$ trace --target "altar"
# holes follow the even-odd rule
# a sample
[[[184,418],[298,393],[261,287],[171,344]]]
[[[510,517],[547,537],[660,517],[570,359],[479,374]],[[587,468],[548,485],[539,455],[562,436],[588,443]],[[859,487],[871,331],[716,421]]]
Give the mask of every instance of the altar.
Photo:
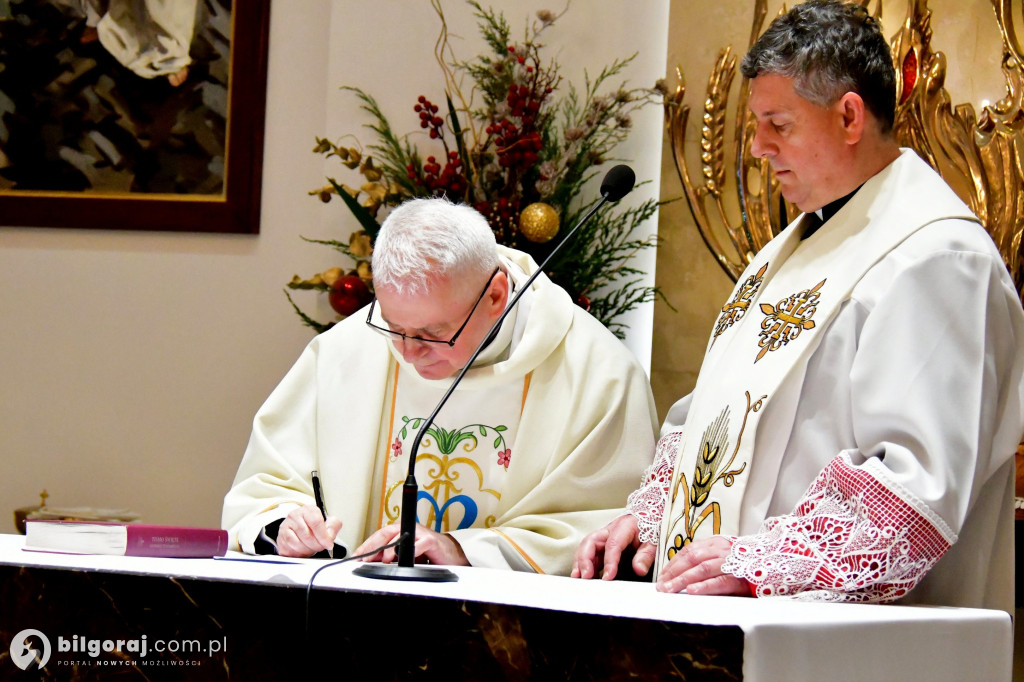
[[[306,672],[353,679],[557,679],[866,680],[871,679],[1010,680],[1013,632],[1009,615],[1000,611],[935,607],[805,603],[786,600],[660,594],[649,583],[592,581],[476,568],[456,568],[457,583],[379,581],[352,574],[355,562],[328,566],[326,560],[271,558],[263,561],[233,553],[219,559],[169,559],[54,554],[24,551],[22,535],[0,535],[1,678],[22,674],[7,651],[15,640],[27,640],[45,659],[41,679],[187,679],[191,680],[284,679]]]

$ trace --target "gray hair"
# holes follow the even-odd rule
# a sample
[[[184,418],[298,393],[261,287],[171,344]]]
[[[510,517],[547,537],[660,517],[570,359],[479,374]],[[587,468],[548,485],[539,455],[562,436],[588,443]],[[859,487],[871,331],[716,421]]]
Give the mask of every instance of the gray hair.
[[[372,258],[373,284],[390,288],[401,294],[423,293],[429,291],[429,280],[433,277],[451,278],[457,275],[479,273],[482,278],[491,274],[499,265],[495,237],[486,219],[472,207],[453,203],[445,198],[420,198],[406,201],[392,211],[385,220],[376,238]]]
[[[895,71],[889,46],[876,20],[860,5],[832,0],[808,0],[776,18],[746,54],[741,64],[741,73],[750,80],[760,75],[775,74],[793,79],[797,94],[818,106],[831,106],[847,92],[854,92],[862,98],[866,107],[879,122],[881,133],[888,134],[893,128],[896,103]]]

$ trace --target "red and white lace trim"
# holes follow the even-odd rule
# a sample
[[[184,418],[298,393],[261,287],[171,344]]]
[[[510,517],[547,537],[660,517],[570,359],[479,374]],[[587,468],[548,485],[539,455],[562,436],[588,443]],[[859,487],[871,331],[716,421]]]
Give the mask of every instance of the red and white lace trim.
[[[642,480],[641,487],[629,495],[626,506],[627,510],[637,519],[639,541],[655,544],[659,543],[661,522],[667,500],[678,449],[683,436],[682,431],[678,430],[667,434],[659,440],[652,465],[647,469]]]
[[[893,482],[885,483],[885,471],[875,459],[855,468],[846,454],[833,459],[810,487],[792,515],[766,519],[757,535],[737,537],[721,570],[753,583],[757,596],[792,596],[799,599],[818,601],[889,602],[900,598],[912,589],[957,539],[952,530],[914,494]]]

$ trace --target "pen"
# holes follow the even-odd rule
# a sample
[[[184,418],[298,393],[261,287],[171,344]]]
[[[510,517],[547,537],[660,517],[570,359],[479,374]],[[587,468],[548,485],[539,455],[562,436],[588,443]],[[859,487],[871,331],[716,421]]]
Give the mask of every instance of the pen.
[[[311,476],[314,493],[315,503],[326,522],[327,517],[327,513],[323,497],[322,490],[318,470],[312,470]],[[335,544],[334,548],[326,550],[330,558],[343,558],[346,552],[344,548]],[[339,548],[342,551],[338,552]]]
[[[313,470],[311,473],[312,482],[315,500],[316,505],[325,520],[327,519],[327,511],[323,499],[322,490],[319,477],[318,470]]]

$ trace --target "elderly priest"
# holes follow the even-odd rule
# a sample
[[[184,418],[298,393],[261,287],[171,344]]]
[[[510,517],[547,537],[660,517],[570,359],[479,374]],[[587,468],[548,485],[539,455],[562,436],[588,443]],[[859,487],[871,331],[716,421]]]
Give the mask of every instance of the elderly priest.
[[[439,199],[415,199],[389,213],[376,240],[372,264],[376,299],[364,314],[350,316],[314,339],[257,413],[248,447],[224,504],[223,521],[234,546],[246,552],[308,557],[336,544],[348,552],[366,553],[395,540],[411,444],[427,417],[537,265],[526,254],[497,245],[487,221],[472,208]],[[610,521],[649,463],[658,424],[645,370],[619,340],[542,274],[511,310],[424,437],[415,466],[419,488],[415,550],[417,561],[568,574],[575,547],[585,535]],[[322,479],[323,505],[319,509],[310,473],[316,470]],[[393,562],[393,548],[369,557]]]

